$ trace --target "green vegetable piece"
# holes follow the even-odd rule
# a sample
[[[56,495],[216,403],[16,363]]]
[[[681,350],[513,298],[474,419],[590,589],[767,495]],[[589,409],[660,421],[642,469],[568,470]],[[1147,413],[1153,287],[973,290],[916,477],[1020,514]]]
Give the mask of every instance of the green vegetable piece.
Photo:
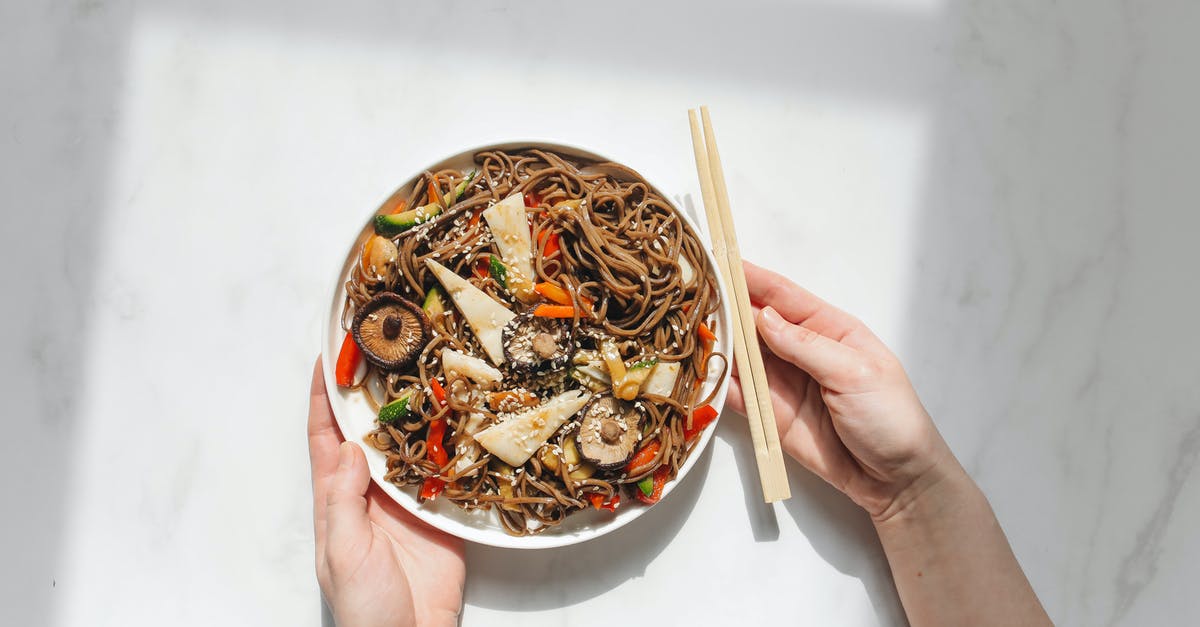
[[[443,315],[446,310],[444,302],[441,297],[440,290],[435,286],[428,291],[422,307],[428,317],[433,320]]]
[[[507,269],[503,264],[496,256],[489,256],[489,272],[492,278],[503,288],[507,289]]]
[[[637,483],[638,489],[642,492],[644,496],[649,497],[652,495],[654,486],[653,475],[644,478]]]
[[[446,206],[449,206],[452,202],[461,198],[476,175],[476,171],[472,170],[463,181],[456,185],[456,186],[451,197],[451,193],[447,193],[444,198]]]
[[[378,416],[379,422],[386,424],[393,424],[397,421],[406,417],[411,413],[410,402],[413,396],[414,392],[410,390],[404,393],[398,398],[380,408]]]
[[[440,205],[433,203],[395,214],[377,215],[374,220],[375,234],[386,237],[394,236],[405,231],[430,220],[442,213],[443,209]]]
[[[629,366],[628,369],[633,370],[633,369],[648,368],[653,366],[658,363],[658,358],[654,357],[649,359],[640,361]]]

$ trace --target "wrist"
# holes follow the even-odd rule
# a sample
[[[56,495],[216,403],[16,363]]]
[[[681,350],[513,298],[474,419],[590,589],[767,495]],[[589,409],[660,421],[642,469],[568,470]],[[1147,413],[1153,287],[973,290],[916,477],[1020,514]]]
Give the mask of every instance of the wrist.
[[[871,513],[872,520],[877,528],[889,525],[895,526],[940,516],[967,501],[978,491],[973,481],[951,453],[947,447],[928,467],[917,473],[904,485],[897,488],[883,508]]]

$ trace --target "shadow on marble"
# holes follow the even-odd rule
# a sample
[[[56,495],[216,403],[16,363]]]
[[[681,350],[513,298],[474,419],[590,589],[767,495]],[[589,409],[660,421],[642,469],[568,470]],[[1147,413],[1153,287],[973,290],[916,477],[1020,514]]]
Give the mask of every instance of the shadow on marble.
[[[9,624],[52,625],[55,599],[61,592],[61,560],[73,478],[58,467],[80,426],[76,417],[86,389],[84,373],[92,324],[88,313],[97,306],[118,306],[105,277],[96,275],[98,253],[112,210],[108,199],[114,120],[127,33],[127,11],[116,10],[90,17],[84,3],[49,10],[44,5],[6,4],[1,13],[0,55],[15,62],[6,64],[0,100],[0,173],[5,200],[0,240],[5,270],[0,276],[0,291],[11,297],[0,317],[0,374],[7,417],[0,455],[6,475],[21,477],[5,483],[7,501],[20,504],[21,516],[8,517],[0,547],[7,567],[0,570],[0,603]]]
[[[779,539],[780,531],[774,507],[763,501],[757,463],[748,429],[741,428],[744,423],[744,418],[726,409],[719,424],[728,426],[732,422],[736,424],[731,428],[718,429],[716,436],[728,444],[733,452],[738,475],[741,485],[744,504],[755,542],[771,542]]]
[[[726,428],[718,431],[718,436],[731,446],[742,483],[745,504],[756,542],[775,541],[779,535],[777,512],[781,510],[788,513],[822,559],[842,573],[861,580],[881,624],[904,625],[906,621],[882,547],[868,515],[839,492],[789,458],[787,462],[788,477],[793,496],[782,503],[782,508],[776,508],[762,502],[754,452],[748,430],[743,428]],[[744,419],[732,414],[725,417],[735,421]]]
[[[337,627],[330,609],[321,597],[319,600],[320,610],[321,627]]]
[[[470,604],[491,609],[536,611],[571,606],[604,593],[631,579],[643,575],[646,568],[676,536],[693,511],[711,465],[712,451],[710,446],[698,460],[685,481],[665,500],[628,525],[609,534],[579,545],[536,551],[499,548],[467,543],[468,580],[465,595]]]
[[[869,516],[840,492],[793,461],[788,459],[788,475],[793,497],[784,502],[784,507],[821,558],[840,572],[860,580],[882,625],[906,625],[907,621],[884,552]]]
[[[1125,15],[1095,5],[1094,21],[1023,20],[1024,28],[950,31],[944,38],[958,51],[947,94],[933,114],[925,178],[912,231],[917,235],[905,335],[893,340],[925,404],[953,449],[990,501],[1029,579],[1053,619],[1061,624],[1168,624],[1195,601],[1177,582],[1195,580],[1195,560],[1170,560],[1185,543],[1171,544],[1171,516],[1177,516],[1176,538],[1194,538],[1196,511],[1186,512],[1184,482],[1197,463],[1200,362],[1200,336],[1193,331],[1200,312],[1195,273],[1200,264],[1195,188],[1200,128],[1192,121],[1200,99],[1196,80],[1178,80],[1179,59],[1197,59],[1196,3],[1162,3]],[[955,25],[1019,19],[1010,14],[960,2],[947,18]]]

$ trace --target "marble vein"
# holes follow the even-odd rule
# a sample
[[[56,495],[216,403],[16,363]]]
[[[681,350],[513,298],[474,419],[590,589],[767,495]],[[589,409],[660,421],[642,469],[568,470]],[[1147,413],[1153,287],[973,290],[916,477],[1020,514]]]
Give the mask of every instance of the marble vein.
[[[1140,594],[1154,579],[1158,572],[1158,562],[1164,549],[1163,537],[1175,514],[1177,501],[1193,472],[1200,454],[1200,415],[1197,415],[1194,425],[1182,435],[1167,474],[1165,491],[1147,520],[1137,532],[1134,547],[1121,561],[1115,585],[1115,605],[1108,624],[1116,625],[1137,601]]]

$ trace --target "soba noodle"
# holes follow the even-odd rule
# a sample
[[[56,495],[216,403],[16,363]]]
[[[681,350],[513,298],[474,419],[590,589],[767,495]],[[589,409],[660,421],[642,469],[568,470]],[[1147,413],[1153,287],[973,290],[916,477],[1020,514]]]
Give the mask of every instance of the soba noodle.
[[[348,330],[353,313],[379,293],[391,291],[420,304],[436,282],[424,260],[434,259],[517,312],[529,307],[512,298],[493,277],[475,273],[476,265],[499,253],[486,223],[477,214],[513,193],[525,193],[533,234],[535,281],[558,284],[571,295],[577,314],[569,322],[578,337],[610,337],[626,354],[655,356],[659,361],[681,363],[671,396],[643,396],[638,400],[645,417],[642,445],[658,440],[658,455],[634,476],[622,470],[599,472],[585,479],[572,478],[565,462],[554,473],[535,455],[511,476],[496,470],[486,449],[468,468],[455,469],[461,453],[447,449],[451,462],[441,468],[427,456],[426,433],[431,420],[446,419],[447,442],[452,442],[470,411],[484,414],[486,425],[502,419],[489,408],[463,402],[453,389],[445,407],[429,401],[431,378],[446,382],[439,354],[444,347],[480,356],[481,346],[457,309],[432,322],[432,338],[411,369],[391,372],[369,364],[366,375],[354,385],[376,408],[414,389],[410,413],[397,424],[379,424],[366,441],[387,455],[387,480],[399,486],[421,485],[427,478],[438,477],[448,482],[441,496],[466,509],[494,508],[507,532],[517,535],[541,532],[560,523],[571,513],[589,506],[593,493],[607,498],[635,489],[634,484],[665,466],[673,478],[695,445],[683,437],[693,409],[712,400],[699,397],[711,358],[724,378],[728,362],[722,352],[709,353],[696,334],[702,321],[710,325],[719,306],[716,283],[699,239],[671,206],[634,171],[614,163],[592,163],[542,150],[528,149],[511,152],[489,151],[475,155],[478,173],[462,195],[436,218],[393,237],[399,253],[395,264],[368,278],[360,266],[347,283],[343,325]],[[408,208],[435,201],[426,191],[431,180],[439,190],[448,190],[467,178],[467,172],[450,169],[425,173],[404,200]],[[530,385],[548,394],[580,386],[561,373],[543,376]],[[556,432],[547,444],[561,449],[566,439],[575,437],[580,423],[572,420]],[[694,268],[695,280],[685,286],[680,259]],[[546,254],[551,232],[558,235],[559,250]]]

